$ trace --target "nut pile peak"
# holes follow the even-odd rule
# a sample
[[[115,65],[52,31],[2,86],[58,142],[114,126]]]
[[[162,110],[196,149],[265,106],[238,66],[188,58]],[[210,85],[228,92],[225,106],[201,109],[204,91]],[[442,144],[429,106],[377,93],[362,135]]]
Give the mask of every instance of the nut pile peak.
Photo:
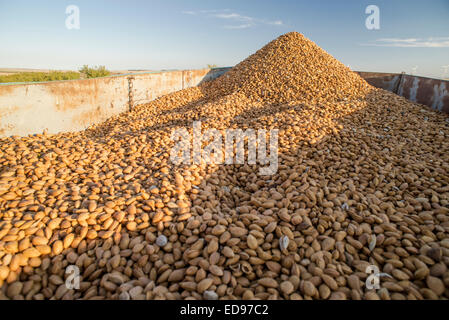
[[[237,65],[223,76],[211,83],[209,92],[212,97],[220,97],[235,94],[243,95],[254,101],[261,101],[266,104],[280,104],[298,101],[306,102],[323,101],[329,102],[364,97],[370,86],[358,75],[301,34],[296,32],[291,32],[277,38]]]

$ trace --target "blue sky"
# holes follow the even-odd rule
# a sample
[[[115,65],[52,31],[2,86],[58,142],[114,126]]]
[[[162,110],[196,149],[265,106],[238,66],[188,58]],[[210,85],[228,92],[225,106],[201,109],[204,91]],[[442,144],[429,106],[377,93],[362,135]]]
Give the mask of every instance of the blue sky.
[[[95,65],[105,65],[110,69],[175,69],[202,68],[209,64],[228,66],[236,64],[276,37],[290,31],[301,32],[335,57],[355,70],[387,72],[404,72],[433,77],[443,77],[445,66],[449,66],[449,0],[369,0],[330,0],[326,1],[248,0],[244,1],[188,0],[72,0],[68,1],[62,0],[0,0],[0,67],[67,69],[77,69],[84,64]],[[377,5],[380,10],[380,30],[368,30],[365,26],[366,15],[365,8],[369,5]],[[78,5],[80,12],[80,30],[68,30],[65,25],[67,5]],[[449,77],[448,69],[445,77]]]

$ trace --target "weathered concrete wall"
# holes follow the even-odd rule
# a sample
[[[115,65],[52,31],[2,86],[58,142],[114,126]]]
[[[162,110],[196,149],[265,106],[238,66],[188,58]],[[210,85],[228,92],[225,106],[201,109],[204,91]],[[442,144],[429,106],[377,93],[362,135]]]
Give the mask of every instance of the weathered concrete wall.
[[[203,81],[211,80],[223,74],[228,68],[215,69],[192,70],[139,74],[92,79],[68,81],[60,81],[29,84],[0,85],[0,137],[13,135],[24,136],[29,134],[42,133],[45,129],[50,133],[67,132],[83,130],[93,124],[100,123],[112,116],[128,110],[130,90],[129,80],[131,76],[132,87],[131,91],[132,95],[133,105],[146,103],[159,97],[180,90],[197,85]]]
[[[132,81],[133,85],[133,101],[134,105],[146,103],[159,97],[170,93],[176,91],[183,90],[183,71],[175,71],[173,72],[166,72],[154,74],[135,75]]]
[[[157,73],[153,74],[133,75],[132,84],[133,82],[133,104],[135,105],[147,103],[164,95],[187,88],[199,85],[202,81],[208,81],[217,78],[227,71],[230,68],[218,68],[216,69],[190,70],[167,72]]]
[[[21,136],[37,133],[42,133],[45,128],[51,133],[75,131],[84,129],[92,124],[101,122],[114,115],[126,110],[128,98],[128,80],[124,77],[118,77],[71,81],[64,81],[33,84],[0,86],[0,136],[16,135]]]

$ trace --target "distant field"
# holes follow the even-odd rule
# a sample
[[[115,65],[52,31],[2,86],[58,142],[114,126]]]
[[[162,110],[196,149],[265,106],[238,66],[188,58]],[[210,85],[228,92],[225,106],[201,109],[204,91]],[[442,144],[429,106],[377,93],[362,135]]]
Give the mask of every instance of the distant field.
[[[67,70],[60,70],[56,71],[47,69],[35,69],[13,68],[0,68],[0,83],[25,82],[38,82],[45,81],[66,80],[70,80],[83,79],[87,77],[79,72]],[[149,72],[152,70],[115,70],[110,73],[112,75],[128,74],[133,73]]]
[[[54,71],[49,72],[22,72],[10,74],[2,75],[0,72],[0,83],[23,82],[36,82],[45,81],[66,80],[71,80],[80,79],[81,75],[79,72],[67,71],[68,72]]]
[[[59,70],[41,69],[37,69],[19,68],[0,68],[0,75],[11,74],[27,72],[39,72],[48,73],[52,71],[57,71],[64,72],[73,71],[71,70]]]

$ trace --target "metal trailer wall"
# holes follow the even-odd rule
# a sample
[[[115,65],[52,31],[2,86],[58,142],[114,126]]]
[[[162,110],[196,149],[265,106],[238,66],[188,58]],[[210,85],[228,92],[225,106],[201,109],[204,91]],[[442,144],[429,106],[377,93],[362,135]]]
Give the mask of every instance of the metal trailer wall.
[[[41,133],[45,130],[49,133],[70,132],[82,130],[93,124],[101,123],[112,116],[128,110],[132,106],[145,103],[167,94],[190,87],[195,86],[204,81],[210,80],[223,74],[228,68],[214,69],[175,71],[127,75],[92,79],[35,83],[12,84],[0,85],[0,137],[16,135],[20,136]]]
[[[415,102],[428,106],[435,110],[449,114],[449,81],[416,76],[404,74],[380,73],[365,72],[358,72],[358,74],[366,80],[370,85],[390,91],[404,97],[409,100]]]
[[[100,123],[112,116],[123,112],[136,105],[146,103],[164,95],[214,79],[225,73],[232,68],[219,68],[213,69],[174,71],[126,75],[93,79],[0,85],[0,137],[15,135],[24,136],[31,134],[41,133],[46,129],[48,133],[69,132],[82,130],[94,124]],[[436,110],[449,113],[449,81],[418,77],[402,74],[358,72],[367,82],[376,87],[394,92],[412,101],[427,105]]]
[[[114,115],[126,110],[128,101],[128,82],[126,77],[118,77],[114,78],[103,78],[84,80],[66,81],[0,86],[0,136],[9,136],[13,135],[22,136],[30,134],[41,133],[46,129],[51,133],[78,131],[86,128],[92,124],[101,122]]]

